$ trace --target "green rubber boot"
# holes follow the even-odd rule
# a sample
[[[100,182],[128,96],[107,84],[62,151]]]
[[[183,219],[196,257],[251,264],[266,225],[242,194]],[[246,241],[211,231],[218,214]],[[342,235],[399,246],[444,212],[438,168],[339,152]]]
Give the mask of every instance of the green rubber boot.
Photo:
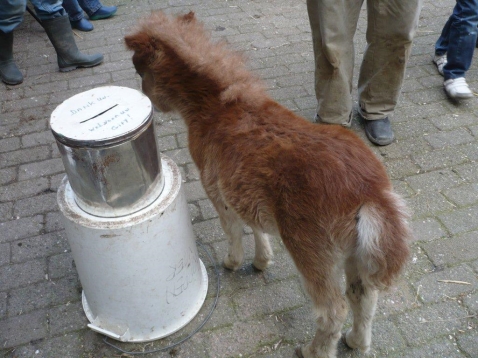
[[[41,22],[50,40],[56,51],[59,68],[61,72],[67,72],[82,67],[92,67],[98,65],[103,62],[103,54],[86,55],[80,52],[76,44],[68,16],[65,15]]]
[[[19,84],[23,82],[23,76],[13,60],[13,32],[7,33],[0,31],[0,77],[3,82],[10,85],[15,85]]]

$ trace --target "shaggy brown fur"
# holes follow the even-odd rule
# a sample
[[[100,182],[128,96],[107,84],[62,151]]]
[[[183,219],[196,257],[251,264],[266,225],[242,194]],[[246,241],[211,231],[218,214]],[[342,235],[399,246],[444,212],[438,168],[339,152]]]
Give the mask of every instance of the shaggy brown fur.
[[[409,254],[408,243],[410,236],[405,208],[400,198],[393,192],[384,167],[369,148],[351,131],[338,126],[312,124],[272,100],[265,92],[261,82],[246,69],[241,56],[227,49],[223,43],[214,43],[192,13],[173,18],[159,12],[141,21],[135,32],[125,38],[127,47],[134,51],[133,63],[142,80],[142,90],[161,111],[177,111],[184,119],[188,128],[190,153],[200,172],[203,186],[219,214],[222,226],[229,239],[229,250],[223,265],[235,271],[244,261],[241,241],[243,222],[252,227],[255,236],[256,252],[253,264],[259,269],[265,269],[273,256],[267,234],[280,236],[291,255],[315,306],[318,328],[314,340],[296,353],[304,357],[335,357],[336,346],[347,311],[347,305],[340,288],[340,279],[344,267],[347,279],[346,295],[354,314],[354,326],[343,338],[350,347],[368,351],[371,340],[371,322],[374,314],[378,290],[388,287],[401,270]]]

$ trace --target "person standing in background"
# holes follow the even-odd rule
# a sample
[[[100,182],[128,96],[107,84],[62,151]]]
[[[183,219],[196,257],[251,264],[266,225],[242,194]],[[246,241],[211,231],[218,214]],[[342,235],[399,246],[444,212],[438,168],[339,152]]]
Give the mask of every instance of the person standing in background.
[[[444,26],[441,35],[435,45],[435,53],[433,61],[437,67],[438,71],[444,78],[444,88],[447,95],[453,99],[468,99],[474,96],[465,79],[466,73],[470,67],[472,62],[474,50],[477,45],[478,7],[478,0],[457,0],[452,14]]]
[[[30,0],[40,21],[57,53],[57,62],[61,72],[70,71],[80,67],[92,67],[98,65],[103,62],[103,55],[99,54],[87,55],[80,52],[76,44],[71,26],[66,12],[62,6],[62,0]],[[22,22],[26,8],[27,0],[2,0],[2,4],[0,7],[0,79],[5,83],[11,85],[16,85],[23,82],[23,76],[16,64],[13,57],[13,30]]]
[[[417,29],[422,0],[367,0],[367,17],[368,21],[366,34],[367,46],[365,50],[358,80],[359,114],[363,120],[365,132],[370,141],[378,145],[387,145],[393,142],[394,136],[389,118],[393,113],[399,97],[413,38]],[[307,0],[308,15],[311,27],[315,60],[315,89],[318,105],[316,118],[318,122],[350,126],[352,117],[352,83],[354,63],[354,47],[353,40],[363,0]]]

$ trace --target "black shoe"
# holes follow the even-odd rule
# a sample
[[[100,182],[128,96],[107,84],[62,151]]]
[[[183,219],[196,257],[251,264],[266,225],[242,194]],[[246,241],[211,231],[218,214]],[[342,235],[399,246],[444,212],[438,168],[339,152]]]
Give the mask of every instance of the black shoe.
[[[378,145],[383,146],[387,145],[393,142],[394,138],[394,134],[389,120],[387,116],[386,118],[378,120],[368,120],[364,119],[364,127],[367,138],[373,143]]]

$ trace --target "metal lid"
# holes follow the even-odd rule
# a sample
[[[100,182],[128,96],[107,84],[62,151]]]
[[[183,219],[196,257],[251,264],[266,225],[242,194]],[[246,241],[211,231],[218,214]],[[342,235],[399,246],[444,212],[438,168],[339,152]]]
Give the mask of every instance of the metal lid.
[[[51,129],[57,140],[69,146],[96,147],[120,143],[131,138],[141,131],[148,123],[151,118],[152,110],[152,105],[148,97],[136,90],[126,87],[106,86],[92,89],[76,95],[66,100],[53,111],[50,121]]]

